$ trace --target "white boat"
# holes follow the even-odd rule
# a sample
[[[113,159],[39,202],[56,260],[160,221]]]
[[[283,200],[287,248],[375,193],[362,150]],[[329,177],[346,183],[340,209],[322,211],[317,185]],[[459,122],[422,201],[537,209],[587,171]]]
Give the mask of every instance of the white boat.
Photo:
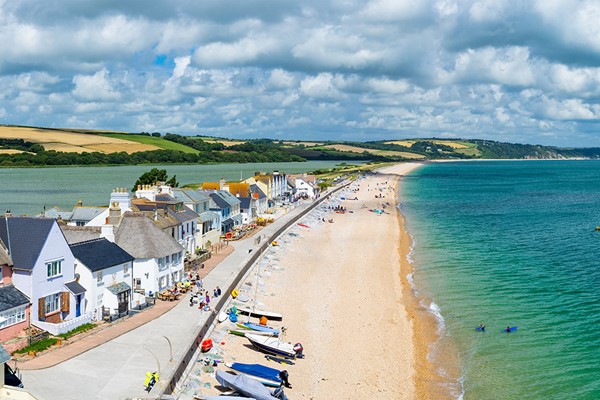
[[[227,313],[221,311],[218,315],[218,321],[219,323],[223,322],[228,319],[228,314],[225,314]]]
[[[281,356],[288,358],[296,358],[297,354],[295,346],[288,342],[286,342],[279,338],[268,336],[262,336],[250,333],[246,333],[245,336],[252,344],[256,348],[264,352]]]
[[[240,307],[242,308],[238,308],[238,311],[243,314],[258,318],[265,316],[267,319],[272,320],[281,321],[283,318],[282,314],[277,313],[268,311],[264,311],[253,309],[249,307]]]
[[[248,329],[231,329],[230,328],[229,333],[238,336],[244,336],[247,334],[253,334],[261,336],[277,336],[272,333],[268,332],[255,331]]]

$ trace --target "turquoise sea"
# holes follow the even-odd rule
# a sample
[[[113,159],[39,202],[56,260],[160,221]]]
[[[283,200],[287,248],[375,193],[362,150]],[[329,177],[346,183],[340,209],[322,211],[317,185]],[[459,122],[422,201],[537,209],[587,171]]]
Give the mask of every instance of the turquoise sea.
[[[489,161],[485,162],[435,163],[423,166],[404,178],[401,185],[400,206],[414,241],[412,259],[415,270],[413,278],[416,290],[427,299],[427,305],[438,317],[443,336],[432,353],[434,357],[443,353],[450,342],[458,349],[462,376],[459,397],[469,399],[600,399],[600,232],[594,229],[600,225],[600,161]],[[515,333],[501,333],[508,325],[519,327]],[[486,331],[482,333],[474,330],[481,323],[485,323]]]

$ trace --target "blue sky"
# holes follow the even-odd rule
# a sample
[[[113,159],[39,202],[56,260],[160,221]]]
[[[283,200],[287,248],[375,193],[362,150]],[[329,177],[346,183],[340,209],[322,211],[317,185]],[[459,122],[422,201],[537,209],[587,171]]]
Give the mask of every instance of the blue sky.
[[[359,1],[355,0],[176,0],[162,1],[0,0],[0,124],[8,124],[210,135],[237,138],[373,140],[415,137],[481,138],[501,141],[569,146],[600,146],[600,1],[549,0],[538,1],[400,0]]]

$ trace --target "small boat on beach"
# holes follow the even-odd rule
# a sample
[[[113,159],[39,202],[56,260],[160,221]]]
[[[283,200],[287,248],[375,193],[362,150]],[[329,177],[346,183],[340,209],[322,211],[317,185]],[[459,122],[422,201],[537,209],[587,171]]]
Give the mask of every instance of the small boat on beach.
[[[238,308],[239,313],[253,317],[259,318],[263,316],[264,316],[270,320],[272,320],[281,321],[283,318],[282,314],[266,311],[255,310],[248,307],[242,307]]]
[[[231,329],[230,328],[229,333],[237,336],[244,336],[247,334],[252,334],[264,336],[278,336],[276,335],[268,332],[254,331],[250,329],[246,329],[242,328],[240,329]]]
[[[258,364],[230,363],[225,363],[225,366],[233,370],[239,374],[243,374],[267,386],[277,387],[281,385],[282,381],[280,377],[280,370],[268,367]]]
[[[259,400],[277,400],[277,398],[273,397],[269,389],[257,381],[252,379],[245,375],[236,375],[220,370],[216,370],[216,378],[220,385],[234,390],[237,392],[254,399]]]
[[[258,324],[250,323],[251,322],[246,322],[242,324],[244,328],[253,330],[254,331],[266,332],[275,336],[279,335],[279,330],[276,329],[271,327]]]
[[[300,344],[294,345],[288,342],[283,341],[280,337],[278,338],[247,333],[245,336],[251,343],[257,349],[264,352],[293,359],[297,357],[302,352],[302,347]]]

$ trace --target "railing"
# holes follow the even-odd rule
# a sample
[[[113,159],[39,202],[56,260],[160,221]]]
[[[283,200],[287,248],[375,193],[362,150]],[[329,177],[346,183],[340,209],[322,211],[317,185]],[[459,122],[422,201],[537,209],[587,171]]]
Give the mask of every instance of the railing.
[[[90,323],[92,320],[92,312],[88,312],[78,317],[56,324],[38,321],[32,321],[31,324],[38,328],[46,331],[53,335],[59,335],[70,331],[86,323]]]

